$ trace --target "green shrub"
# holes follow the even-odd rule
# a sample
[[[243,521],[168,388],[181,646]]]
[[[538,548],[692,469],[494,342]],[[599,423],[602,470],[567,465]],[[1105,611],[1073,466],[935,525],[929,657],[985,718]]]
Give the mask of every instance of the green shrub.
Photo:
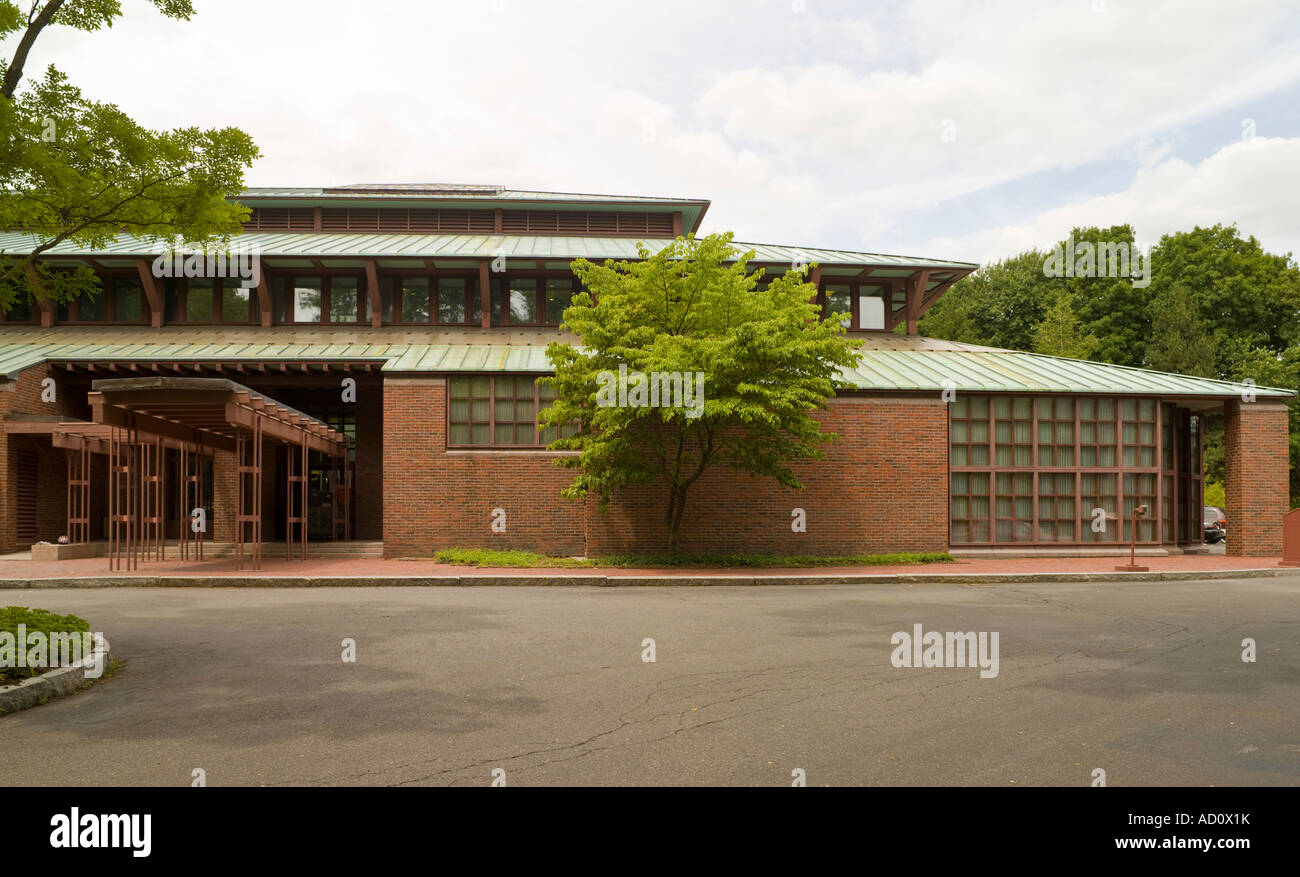
[[[25,607],[9,606],[0,608],[0,635],[7,631],[16,641],[19,633],[18,628],[21,623],[28,633],[39,632],[47,635],[54,633],[90,633],[90,625],[86,620],[74,615],[59,615],[43,609],[30,609]],[[0,667],[0,683],[21,679],[36,675],[41,672],[41,668],[25,667]],[[16,647],[22,646],[16,643]]]
[[[1203,504],[1207,506],[1214,506],[1222,509],[1226,507],[1226,496],[1224,483],[1206,479],[1203,488]]]

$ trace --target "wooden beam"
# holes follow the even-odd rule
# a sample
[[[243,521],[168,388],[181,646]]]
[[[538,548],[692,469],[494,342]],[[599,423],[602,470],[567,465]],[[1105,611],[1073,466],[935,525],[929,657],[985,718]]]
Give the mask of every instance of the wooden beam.
[[[917,335],[917,323],[922,313],[922,305],[928,283],[929,269],[923,269],[907,280],[907,335]]]
[[[148,259],[138,258],[135,263],[150,307],[150,323],[153,328],[161,328],[163,323],[164,307],[162,290],[153,274],[151,263]]]
[[[200,432],[180,424],[126,411],[113,405],[106,403],[102,393],[92,391],[86,395],[91,407],[94,422],[127,428],[134,428],[143,432],[192,443],[200,439],[206,447],[232,451],[236,449],[235,441],[227,437],[207,432]]]
[[[376,259],[365,259],[365,269],[371,313],[371,324],[373,328],[380,328],[382,324],[382,300],[378,274],[377,263]]]
[[[271,327],[272,300],[271,290],[267,268],[263,259],[259,255],[259,279],[257,287],[257,295],[261,326],[266,327]]]

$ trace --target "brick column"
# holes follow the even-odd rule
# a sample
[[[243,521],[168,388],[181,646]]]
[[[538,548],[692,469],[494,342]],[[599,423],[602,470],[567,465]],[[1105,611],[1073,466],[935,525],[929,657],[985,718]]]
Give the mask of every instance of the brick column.
[[[233,542],[235,538],[235,517],[237,513],[237,475],[236,456],[233,452],[213,450],[213,500],[212,519],[209,523],[210,538],[215,542]],[[264,452],[274,446],[271,442],[264,442]]]
[[[370,541],[383,539],[383,512],[384,500],[383,467],[384,414],[383,405],[383,385],[380,381],[358,383],[356,409],[356,460],[352,502],[354,517],[353,539]]]
[[[1228,532],[1226,553],[1235,556],[1281,555],[1281,519],[1289,508],[1288,408],[1282,404],[1258,401],[1248,403],[1234,400],[1225,404],[1226,511]]]
[[[462,540],[446,539],[447,524],[470,513],[463,506],[462,492],[446,479],[446,379],[441,377],[389,377],[385,376],[381,401],[382,433],[382,472],[378,473],[382,487],[382,535],[385,557],[425,556],[444,541],[448,544],[467,544]],[[358,493],[354,500],[359,507],[370,500]]]
[[[16,513],[17,493],[16,489],[17,469],[16,459],[11,453],[10,435],[0,431],[0,551],[6,552],[16,550],[17,517]],[[16,394],[16,384],[11,381],[0,382],[0,417],[11,412]]]

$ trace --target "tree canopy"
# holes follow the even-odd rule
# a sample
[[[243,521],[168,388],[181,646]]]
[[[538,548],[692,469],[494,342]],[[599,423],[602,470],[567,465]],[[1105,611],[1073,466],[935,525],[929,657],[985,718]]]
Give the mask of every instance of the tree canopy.
[[[555,342],[546,349],[557,375],[542,380],[555,389],[558,399],[539,416],[545,426],[576,424],[576,434],[552,442],[551,449],[581,452],[557,459],[557,465],[580,470],[564,493],[572,499],[595,495],[603,508],[618,488],[659,484],[667,490],[665,513],[670,551],[676,549],[689,490],[710,467],[724,467],[771,479],[794,489],[802,486],[790,462],[823,457],[822,445],[836,436],[822,431],[813,411],[824,408],[835,392],[838,367],[856,364],[856,345],[846,338],[839,318],[821,319],[813,285],[805,281],[806,267],[769,278],[746,267],[753,255],[732,248],[730,234],[679,239],[654,255],[638,244],[640,261],[573,262],[573,269],[584,285],[563,315],[563,325],[578,337],[577,345]],[[638,374],[672,388],[657,401],[637,396]],[[695,378],[703,399],[678,397],[674,381],[684,386]],[[609,384],[625,374],[626,391],[611,400]]]
[[[238,128],[186,128],[154,132],[137,124],[115,105],[90,100],[52,64],[36,79],[24,76],[30,50],[46,27],[64,26],[90,32],[111,26],[121,13],[118,0],[48,0],[31,3],[25,12],[13,0],[0,0],[0,37],[22,33],[12,57],[0,62],[0,229],[22,229],[34,235],[32,249],[0,259],[0,310],[30,294],[39,302],[60,301],[94,293],[99,283],[89,269],[70,273],[50,270],[36,258],[66,240],[88,247],[102,247],[122,232],[157,240],[209,243],[238,233],[247,209],[226,200],[243,189],[243,173],[260,154],[250,137]],[[194,13],[190,0],[150,0],[164,15],[185,21]]]

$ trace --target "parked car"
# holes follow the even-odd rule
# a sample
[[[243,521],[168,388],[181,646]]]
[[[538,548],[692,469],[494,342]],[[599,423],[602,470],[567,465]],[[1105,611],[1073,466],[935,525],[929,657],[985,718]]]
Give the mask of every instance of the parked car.
[[[1203,506],[1203,522],[1204,542],[1212,544],[1226,540],[1226,516],[1221,508],[1210,506]]]

